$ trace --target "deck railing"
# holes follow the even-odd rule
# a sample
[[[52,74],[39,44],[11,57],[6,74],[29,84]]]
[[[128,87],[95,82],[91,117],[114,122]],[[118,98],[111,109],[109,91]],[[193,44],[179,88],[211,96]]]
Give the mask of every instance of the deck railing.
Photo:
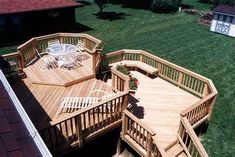
[[[57,34],[52,34],[43,36],[35,37],[29,40],[17,48],[17,52],[12,54],[2,55],[9,61],[16,62],[18,66],[13,69],[22,72],[22,68],[23,68],[37,57],[38,53],[41,54],[45,53],[48,46],[48,41],[58,39],[61,43],[68,44],[77,45],[78,41],[81,40],[84,42],[84,50],[91,55],[92,55],[93,63],[93,71],[96,72],[95,70],[99,68],[95,67],[100,65],[96,63],[100,62],[100,51],[103,49],[98,49],[99,44],[101,44],[101,41],[91,36],[86,34],[72,33],[55,33]],[[11,57],[8,56],[13,56]]]
[[[41,136],[49,148],[51,149],[63,146],[64,147],[70,147],[76,145],[82,146],[83,144],[99,134],[104,133],[106,129],[114,128],[121,125],[122,117],[122,112],[127,108],[128,96],[128,92],[121,92],[108,99],[102,101],[96,104],[80,110],[74,112],[65,118],[56,120],[52,122],[50,126],[40,131]]]
[[[186,117],[181,117],[180,124],[178,132],[178,139],[186,154],[190,157],[208,157],[208,155],[200,141],[194,131],[191,125]]]
[[[121,135],[122,139],[128,143],[132,147],[142,156],[147,157],[167,157],[166,154],[165,150],[161,148],[161,147],[158,143],[158,142],[155,138],[155,133],[147,126],[143,123],[136,117],[133,114],[126,110],[123,111],[122,126],[122,131]]]
[[[201,98],[206,96],[211,92],[209,87],[208,86],[208,79],[204,77],[186,69],[155,56],[147,52],[140,50],[127,50],[122,50],[109,53],[106,56],[106,61],[110,64],[122,61],[123,60],[131,60],[140,61],[144,63],[153,67],[157,68],[159,71],[158,75],[162,78],[188,91]]]
[[[195,128],[204,122],[209,120],[211,115],[214,104],[218,93],[211,80],[204,77],[186,69],[155,56],[147,52],[139,50],[127,50],[123,49],[125,50],[121,50],[109,53],[106,56],[106,60],[104,60],[110,64],[123,61],[124,60],[129,60],[140,61],[146,64],[156,68],[159,70],[158,76],[163,79],[164,79],[173,84],[193,94],[201,99],[201,100],[192,105],[188,108],[180,113],[181,117],[181,124],[179,128],[179,139],[182,145],[183,145],[188,156],[198,156],[194,154],[198,154],[203,157],[207,157],[208,156],[195,133],[193,129]],[[185,138],[189,138],[189,136],[192,141],[190,145],[186,142],[185,144]],[[182,132],[190,132],[190,135],[182,134]],[[191,149],[199,151],[196,153]],[[194,145],[194,147],[191,146]]]
[[[125,91],[129,92],[129,85],[130,77],[126,75],[125,75],[118,71],[114,68],[111,69],[112,79],[112,88],[116,89],[120,91]]]

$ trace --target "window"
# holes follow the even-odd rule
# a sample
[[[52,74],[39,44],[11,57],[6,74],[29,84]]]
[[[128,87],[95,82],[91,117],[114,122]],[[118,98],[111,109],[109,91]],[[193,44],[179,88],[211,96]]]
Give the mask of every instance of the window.
[[[218,20],[218,14],[214,14],[213,18],[214,20]]]
[[[223,20],[221,20],[225,22],[227,17],[226,15],[225,15],[223,15]]]
[[[233,21],[230,23],[235,24],[235,17],[232,17],[231,21]]]

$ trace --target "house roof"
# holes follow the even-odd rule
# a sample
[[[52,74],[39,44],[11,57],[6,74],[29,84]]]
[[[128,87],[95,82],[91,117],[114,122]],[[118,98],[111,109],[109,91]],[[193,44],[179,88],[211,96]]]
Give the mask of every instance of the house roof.
[[[235,15],[235,7],[223,5],[221,5],[217,6],[214,10],[214,12],[219,13],[233,15]]]
[[[65,8],[70,7],[74,7],[83,6],[83,4],[75,2],[74,0],[0,0],[0,14],[6,14],[17,13],[26,12],[37,11],[53,9]]]
[[[15,156],[20,157],[37,157],[42,156],[34,143],[34,142],[31,136],[29,136],[29,133],[20,116],[13,104],[6,89],[4,87],[1,80],[0,81],[0,156],[6,156],[11,157]]]

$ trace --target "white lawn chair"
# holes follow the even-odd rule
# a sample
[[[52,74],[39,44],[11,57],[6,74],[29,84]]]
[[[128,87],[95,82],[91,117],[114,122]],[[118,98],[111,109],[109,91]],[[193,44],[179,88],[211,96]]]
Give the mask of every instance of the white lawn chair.
[[[44,66],[43,66],[39,69],[43,70],[46,70],[52,68],[56,68],[57,67],[57,63],[56,59],[52,56],[47,56],[49,57],[43,57],[42,60],[44,62]]]
[[[76,60],[77,59],[72,57],[66,56],[60,56],[58,62],[58,67],[61,68],[66,68],[68,70],[72,69],[79,65],[82,65]]]
[[[100,90],[95,90],[90,93],[93,94],[95,92],[101,92],[106,94],[106,95],[99,97],[90,96],[86,97],[63,97],[58,110],[56,114],[57,118],[62,112],[66,113],[70,113],[80,109],[85,108],[96,103],[100,101],[111,97],[115,95],[115,93],[111,94],[110,94],[104,91]],[[107,107],[109,108],[108,105]]]
[[[84,50],[84,42],[82,40],[78,40],[77,46],[76,46],[78,51],[81,52],[85,51]]]
[[[64,48],[62,44],[60,43],[58,39],[54,40],[52,40],[48,41],[48,48],[45,50],[49,53],[48,54],[55,56],[59,55],[64,53]]]

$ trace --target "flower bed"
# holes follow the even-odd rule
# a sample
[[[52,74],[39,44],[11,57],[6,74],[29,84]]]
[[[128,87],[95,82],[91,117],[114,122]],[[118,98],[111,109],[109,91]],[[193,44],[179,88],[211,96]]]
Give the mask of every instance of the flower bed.
[[[126,75],[129,75],[130,76],[130,80],[129,85],[130,90],[136,90],[138,87],[138,79],[134,77],[133,78],[130,74],[130,71],[128,69],[125,65],[117,65],[116,68],[116,70]]]

